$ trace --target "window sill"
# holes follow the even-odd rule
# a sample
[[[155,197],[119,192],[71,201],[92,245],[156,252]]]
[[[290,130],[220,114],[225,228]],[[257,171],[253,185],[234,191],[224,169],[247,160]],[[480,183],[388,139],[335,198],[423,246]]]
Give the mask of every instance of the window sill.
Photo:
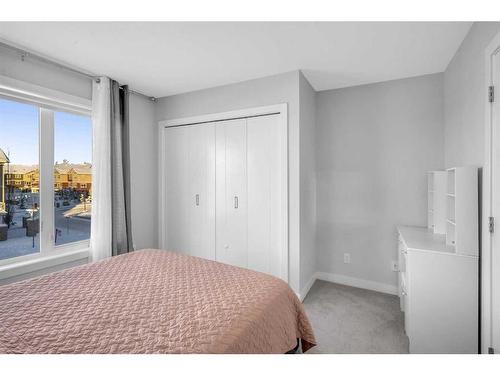
[[[89,247],[84,249],[80,249],[57,254],[34,258],[29,260],[12,263],[0,266],[0,280],[8,279],[25,274],[27,274],[45,269],[62,265],[66,263],[69,263],[85,259],[90,257],[90,251]]]

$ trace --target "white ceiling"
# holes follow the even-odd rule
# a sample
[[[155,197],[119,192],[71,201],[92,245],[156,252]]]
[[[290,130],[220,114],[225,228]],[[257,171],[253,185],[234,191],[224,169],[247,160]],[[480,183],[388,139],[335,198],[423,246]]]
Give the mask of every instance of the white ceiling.
[[[0,24],[0,37],[45,55],[95,73],[107,75],[144,93],[159,97],[237,82],[300,69],[317,91],[352,86],[444,71],[471,26],[470,22],[397,22],[274,22],[236,23],[208,22],[178,23],[169,22],[83,23],[4,23]]]

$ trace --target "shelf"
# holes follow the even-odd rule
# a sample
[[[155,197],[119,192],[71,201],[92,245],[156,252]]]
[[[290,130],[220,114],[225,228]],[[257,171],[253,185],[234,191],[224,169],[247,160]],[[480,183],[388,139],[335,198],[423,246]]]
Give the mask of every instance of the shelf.
[[[455,169],[453,168],[447,170],[448,179],[447,180],[447,195],[452,196],[455,194],[455,186],[456,182],[455,177],[456,179],[455,173]]]
[[[428,202],[428,211],[427,220],[428,228],[432,229],[435,234],[445,234],[446,230],[446,194],[447,172],[443,171],[432,171],[428,173],[428,192],[427,196]]]
[[[455,195],[451,194],[447,194],[447,207],[446,209],[447,213],[446,217],[447,221],[448,221],[454,225],[455,225],[456,218],[455,211],[455,206],[456,202]]]
[[[447,245],[455,247],[456,245],[456,239],[455,234],[456,226],[455,222],[448,219],[446,221],[447,228],[446,235],[446,243]]]

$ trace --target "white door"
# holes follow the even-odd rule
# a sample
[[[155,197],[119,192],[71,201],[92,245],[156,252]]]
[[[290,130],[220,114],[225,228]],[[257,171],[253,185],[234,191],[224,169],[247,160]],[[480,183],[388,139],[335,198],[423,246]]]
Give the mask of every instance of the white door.
[[[216,123],[216,260],[225,263],[246,268],[248,263],[247,254],[247,150],[246,120],[233,120]]]
[[[166,228],[165,245],[167,249],[177,251],[189,255],[201,257],[208,259],[215,259],[215,126],[210,124],[173,127],[165,129],[165,214]]]
[[[281,195],[282,190],[280,169],[281,163],[281,140],[278,115],[249,118],[247,122],[247,159],[248,201],[248,268],[280,277],[282,271],[281,267],[283,263],[282,254],[282,234],[281,206],[282,202]]]
[[[189,185],[186,187],[189,191],[189,198],[188,202],[189,210],[189,255],[200,257],[207,259],[215,260],[215,126],[212,122],[211,124],[204,124],[188,126],[189,149],[188,162]]]
[[[500,53],[498,50],[492,57],[492,76],[493,84],[496,90],[494,101],[491,106],[492,146],[492,215],[496,220],[495,234],[491,237],[492,244],[491,251],[491,313],[491,327],[492,345],[496,353],[500,353],[500,231],[500,133]]]
[[[164,176],[162,195],[162,220],[164,227],[160,229],[164,248],[274,275],[288,282],[288,178],[286,109],[278,108],[279,114],[210,122],[197,125],[178,126],[179,120],[164,130],[162,169]]]
[[[189,254],[189,204],[192,203],[188,189],[189,184],[188,157],[189,146],[188,127],[176,127],[166,128],[164,132],[164,142],[165,168],[164,172],[165,200],[164,210],[165,214],[164,240],[166,249]]]

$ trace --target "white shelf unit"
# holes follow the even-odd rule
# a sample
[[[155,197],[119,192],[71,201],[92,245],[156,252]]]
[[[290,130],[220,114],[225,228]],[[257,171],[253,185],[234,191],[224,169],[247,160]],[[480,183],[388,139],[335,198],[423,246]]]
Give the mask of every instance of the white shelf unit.
[[[447,175],[447,171],[429,171],[427,175],[428,177],[428,212],[427,216],[428,228],[433,230],[434,233],[441,234],[446,234],[446,197]]]
[[[464,167],[451,168],[447,170],[446,212],[446,244],[454,247],[457,254],[478,256],[478,169],[475,167],[468,166]]]

